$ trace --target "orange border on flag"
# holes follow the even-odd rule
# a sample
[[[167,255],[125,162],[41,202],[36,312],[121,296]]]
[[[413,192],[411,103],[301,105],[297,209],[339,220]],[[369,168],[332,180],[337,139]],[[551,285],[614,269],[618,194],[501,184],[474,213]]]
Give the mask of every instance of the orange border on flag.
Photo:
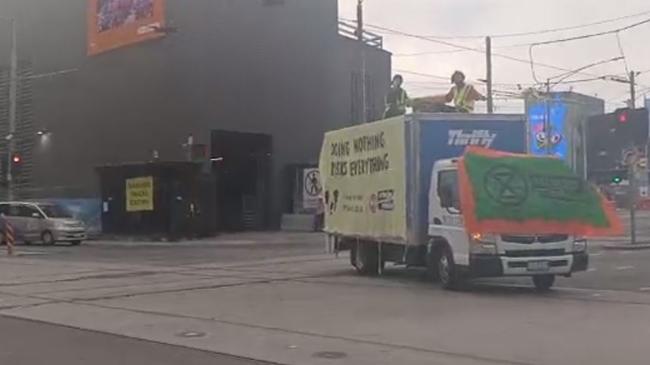
[[[609,223],[609,227],[603,228],[579,222],[566,222],[554,220],[533,219],[520,222],[498,219],[478,220],[475,213],[475,198],[473,188],[465,164],[464,155],[459,162],[459,172],[460,196],[462,212],[468,232],[475,233],[539,234],[565,234],[585,236],[604,236],[621,235],[624,231],[623,226],[613,207],[599,191],[596,191],[601,201],[600,205],[604,212]],[[502,152],[471,145],[465,151],[465,155],[471,153],[492,158],[505,157],[548,158],[537,156]]]
[[[153,39],[162,38],[164,34],[157,32],[153,29],[145,29],[148,27],[164,27],[165,23],[165,0],[153,0],[154,8],[154,13],[152,17],[144,18],[123,26],[101,32],[99,32],[98,26],[98,16],[97,11],[99,0],[88,0],[87,15],[87,55],[92,56],[119,48]]]

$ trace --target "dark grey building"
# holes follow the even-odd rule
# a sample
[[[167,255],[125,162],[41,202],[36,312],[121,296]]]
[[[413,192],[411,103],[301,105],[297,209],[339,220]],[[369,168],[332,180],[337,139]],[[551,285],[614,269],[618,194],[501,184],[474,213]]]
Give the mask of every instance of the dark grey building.
[[[164,161],[183,160],[187,154],[183,145],[192,134],[196,144],[205,144],[211,156],[225,158],[219,166],[221,207],[239,220],[246,210],[258,216],[257,227],[276,226],[288,200],[284,170],[291,164],[316,163],[324,131],[356,123],[361,115],[361,48],[358,42],[340,34],[336,0],[167,0],[167,23],[178,31],[162,38],[91,57],[86,56],[87,0],[2,0],[0,4],[0,16],[17,20],[21,70],[19,110],[19,146],[24,156],[19,193],[25,197],[94,197],[99,195],[95,166],[150,160],[155,150]],[[383,108],[383,95],[389,84],[391,55],[382,49],[380,39],[373,44],[364,47],[367,61],[368,114],[371,118],[380,116]],[[0,19],[0,134],[7,131],[7,103],[8,23]],[[46,138],[36,136],[38,130],[47,130]]]

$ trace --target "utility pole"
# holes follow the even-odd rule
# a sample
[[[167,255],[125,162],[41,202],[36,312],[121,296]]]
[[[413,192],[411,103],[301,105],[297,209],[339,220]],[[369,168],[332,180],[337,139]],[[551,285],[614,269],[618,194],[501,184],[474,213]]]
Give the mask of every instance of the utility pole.
[[[7,169],[6,173],[7,185],[7,200],[14,200],[14,187],[12,170],[13,166],[13,158],[15,147],[15,134],[17,114],[18,74],[18,62],[17,39],[16,19],[9,19],[10,25],[10,60],[9,83],[9,118],[8,123],[9,125],[7,138]]]
[[[362,109],[361,116],[361,122],[362,124],[367,122],[367,93],[366,86],[367,82],[366,78],[367,66],[364,37],[363,0],[358,0],[357,7],[357,35],[360,49],[361,65],[361,105]]]
[[[544,125],[545,135],[545,139],[546,155],[552,155],[551,140],[552,136],[551,129],[552,125],[551,120],[551,92],[550,79],[547,79],[546,85],[545,108],[546,109],[545,116]]]
[[[492,46],[491,37],[487,36],[485,40],[486,44],[486,60],[487,70],[486,74],[487,94],[487,110],[489,114],[494,113],[492,83],[493,85],[492,66]]]
[[[636,97],[635,76],[635,71],[631,71],[629,77],[631,99],[630,106],[631,110],[636,108]]]
[[[630,234],[631,244],[636,244],[636,205],[638,198],[638,192],[636,174],[636,163],[639,156],[635,156],[634,163],[631,163],[628,167],[629,193],[630,225]],[[630,93],[631,96],[630,107],[634,111],[636,104],[635,100],[636,98],[635,72],[631,71],[629,75]],[[635,152],[638,155],[638,152],[634,146]]]

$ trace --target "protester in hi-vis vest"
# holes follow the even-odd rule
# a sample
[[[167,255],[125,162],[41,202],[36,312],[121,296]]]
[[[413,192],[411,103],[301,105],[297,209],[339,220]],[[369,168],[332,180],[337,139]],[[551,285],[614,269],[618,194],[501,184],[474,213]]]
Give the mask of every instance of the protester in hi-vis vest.
[[[403,77],[400,75],[395,75],[392,81],[391,86],[386,96],[386,106],[384,114],[384,118],[389,118],[397,116],[406,114],[406,108],[410,104],[409,100],[408,95],[405,90],[401,87],[403,82]]]
[[[451,81],[454,85],[447,95],[445,97],[445,101],[448,103],[453,102],[457,112],[466,113],[474,112],[474,106],[476,101],[487,101],[486,97],[479,93],[472,85],[465,82],[466,77],[462,71],[455,71],[451,77]]]

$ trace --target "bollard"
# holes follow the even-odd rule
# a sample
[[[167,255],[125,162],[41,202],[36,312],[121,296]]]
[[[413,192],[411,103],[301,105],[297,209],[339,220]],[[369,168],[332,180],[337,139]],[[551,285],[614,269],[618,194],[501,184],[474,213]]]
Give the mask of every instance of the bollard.
[[[13,256],[14,254],[15,238],[15,232],[13,227],[10,223],[6,222],[5,227],[5,241],[7,248],[7,252],[8,256]]]

